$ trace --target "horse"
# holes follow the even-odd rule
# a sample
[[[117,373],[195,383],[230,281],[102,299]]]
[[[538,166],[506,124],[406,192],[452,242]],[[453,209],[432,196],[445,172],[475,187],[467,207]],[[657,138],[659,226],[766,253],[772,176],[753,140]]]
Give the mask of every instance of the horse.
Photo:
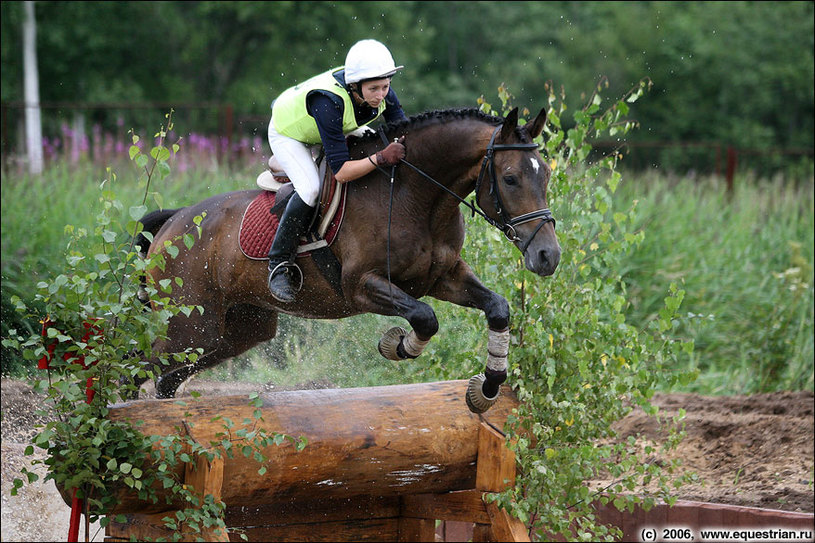
[[[411,328],[394,327],[383,335],[377,347],[382,356],[395,361],[418,357],[440,327],[432,307],[419,299],[426,296],[484,312],[488,327],[488,352],[484,371],[470,378],[464,397],[471,412],[484,413],[497,399],[508,368],[510,310],[507,300],[486,287],[460,255],[466,235],[462,204],[502,231],[521,252],[527,269],[543,277],[554,274],[562,252],[555,233],[555,222],[547,204],[547,185],[552,172],[533,140],[541,134],[547,117],[544,107],[533,121],[519,126],[517,107],[504,118],[485,114],[476,109],[454,109],[425,112],[348,141],[352,160],[371,155],[386,142],[404,137],[406,157],[392,169],[379,169],[346,184],[346,214],[330,249],[339,265],[339,285],[331,283],[311,257],[297,258],[303,284],[294,302],[286,304],[274,300],[268,289],[266,260],[250,260],[239,249],[237,241],[244,211],[261,190],[243,190],[220,194],[183,208],[154,211],[141,219],[144,229],[154,234],[152,242],[142,240],[150,254],[165,250],[165,243],[176,243],[178,256],[166,259],[166,267],[152,269],[153,280],[181,277],[183,284],[173,286],[172,297],[181,303],[202,306],[205,311],[171,317],[165,338],[153,345],[157,352],[180,352],[192,348],[204,349],[195,362],[172,362],[155,381],[158,398],[173,398],[178,387],[193,374],[242,353],[276,336],[279,312],[311,319],[337,319],[365,313],[402,317]],[[176,241],[198,227],[201,236],[190,248]],[[465,198],[475,192],[472,203]]]

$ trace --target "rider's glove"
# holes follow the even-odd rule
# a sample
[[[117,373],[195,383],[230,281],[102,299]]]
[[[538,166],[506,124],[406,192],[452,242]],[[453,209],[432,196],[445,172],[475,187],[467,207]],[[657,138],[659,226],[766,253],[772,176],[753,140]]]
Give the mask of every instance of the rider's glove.
[[[406,150],[404,144],[404,135],[398,140],[390,144],[384,149],[376,153],[377,164],[381,166],[393,166],[399,163],[399,161],[406,156]]]

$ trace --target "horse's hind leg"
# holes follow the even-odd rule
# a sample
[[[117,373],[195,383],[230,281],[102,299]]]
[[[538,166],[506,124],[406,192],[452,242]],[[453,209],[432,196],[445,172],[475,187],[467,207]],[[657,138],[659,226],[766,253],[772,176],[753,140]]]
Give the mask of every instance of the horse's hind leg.
[[[439,282],[429,294],[438,299],[451,302],[461,306],[478,308],[484,312],[488,322],[488,352],[484,373],[473,376],[469,381],[466,399],[469,409],[476,413],[482,413],[489,409],[497,400],[500,390],[500,385],[507,379],[509,339],[509,306],[507,300],[485,287],[463,260],[459,260],[450,273]]]
[[[196,373],[215,366],[226,359],[239,355],[258,344],[273,338],[277,332],[278,313],[248,304],[231,306],[222,319],[214,342],[210,339],[203,353],[194,363],[186,364],[163,375],[156,384],[158,398],[173,398],[179,386]]]

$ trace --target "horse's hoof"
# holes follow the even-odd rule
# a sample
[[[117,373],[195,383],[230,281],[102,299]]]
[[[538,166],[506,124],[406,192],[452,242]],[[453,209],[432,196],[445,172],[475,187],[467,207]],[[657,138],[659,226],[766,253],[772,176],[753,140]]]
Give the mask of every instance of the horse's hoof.
[[[397,361],[404,359],[398,355],[397,350],[403,338],[407,335],[407,331],[401,327],[393,327],[384,334],[381,338],[378,345],[378,349],[381,355],[387,359]]]
[[[483,385],[486,380],[485,374],[481,373],[470,378],[465,398],[468,407],[471,412],[478,414],[486,412],[497,400],[500,393],[500,388],[493,398],[486,397],[483,392]]]

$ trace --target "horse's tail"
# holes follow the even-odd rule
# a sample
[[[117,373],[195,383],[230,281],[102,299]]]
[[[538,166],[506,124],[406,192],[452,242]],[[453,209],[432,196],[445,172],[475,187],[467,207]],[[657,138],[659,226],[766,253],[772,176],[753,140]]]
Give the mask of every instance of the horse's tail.
[[[135,244],[138,249],[140,257],[145,258],[151,244],[149,239],[142,232],[150,232],[151,236],[155,236],[168,219],[183,208],[171,209],[157,210],[149,213],[143,216],[140,221],[143,226],[143,231],[136,235]],[[149,305],[149,296],[145,288],[145,279],[143,275],[140,279],[140,287],[138,293],[138,297],[144,305]]]
[[[157,210],[149,213],[143,216],[140,221],[143,226],[142,232],[149,232],[154,237],[168,219],[183,208],[176,209],[171,209]],[[136,237],[135,245],[137,246],[140,254],[146,256],[151,244],[147,237],[140,232]]]

